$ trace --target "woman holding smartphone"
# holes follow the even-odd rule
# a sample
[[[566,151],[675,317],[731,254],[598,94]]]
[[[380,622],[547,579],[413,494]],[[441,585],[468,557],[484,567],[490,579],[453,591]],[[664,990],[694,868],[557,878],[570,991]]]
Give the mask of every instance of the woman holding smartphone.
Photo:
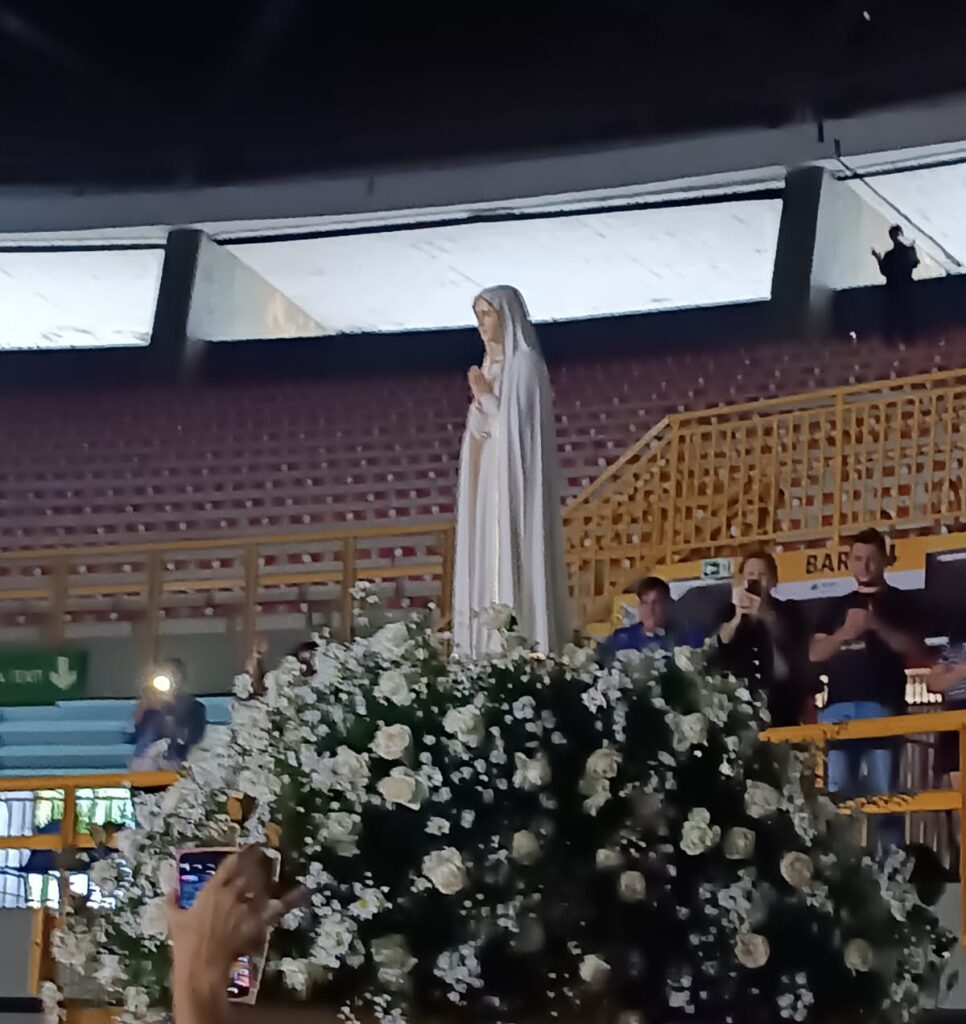
[[[720,667],[746,679],[765,693],[773,726],[797,725],[815,719],[814,694],[816,690],[807,657],[807,637],[801,617],[793,602],[779,600],[771,594],[778,582],[777,566],[772,554],[763,550],[757,550],[746,555],[740,562],[732,602],[725,610],[718,632]]]

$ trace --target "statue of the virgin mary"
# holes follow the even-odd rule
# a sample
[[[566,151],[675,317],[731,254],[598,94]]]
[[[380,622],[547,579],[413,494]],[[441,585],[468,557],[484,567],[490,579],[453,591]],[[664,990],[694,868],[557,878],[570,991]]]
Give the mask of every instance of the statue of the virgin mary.
[[[453,612],[454,649],[463,656],[478,656],[492,649],[492,624],[484,613],[497,604],[511,608],[521,633],[545,653],[558,651],[569,638],[569,609],[564,558],[560,500],[560,476],[549,375],[522,295],[510,286],[485,289],[474,301],[474,310],[486,353],[481,366],[471,368],[468,377],[472,398],[461,449],[457,517]]]

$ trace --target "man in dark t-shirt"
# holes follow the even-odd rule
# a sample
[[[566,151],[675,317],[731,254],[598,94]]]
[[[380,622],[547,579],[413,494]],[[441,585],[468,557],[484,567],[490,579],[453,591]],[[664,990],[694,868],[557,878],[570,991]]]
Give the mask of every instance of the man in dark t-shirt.
[[[914,313],[913,272],[920,262],[914,244],[903,242],[901,225],[893,225],[888,232],[893,247],[881,255],[877,250],[871,249],[880,272],[885,279],[883,319],[883,331],[887,340],[911,343],[915,340],[916,329]]]
[[[865,530],[854,539],[850,551],[850,566],[858,588],[834,602],[820,623],[809,647],[809,658],[828,679],[828,703],[819,716],[821,722],[840,722],[855,719],[885,717],[905,713],[906,663],[923,657],[925,648],[913,608],[903,592],[886,584],[884,573],[888,562],[885,538],[876,530]],[[879,795],[894,789],[898,763],[894,740],[877,740],[834,745],[828,752],[828,789],[846,798]],[[897,845],[899,822],[883,822],[882,842]]]

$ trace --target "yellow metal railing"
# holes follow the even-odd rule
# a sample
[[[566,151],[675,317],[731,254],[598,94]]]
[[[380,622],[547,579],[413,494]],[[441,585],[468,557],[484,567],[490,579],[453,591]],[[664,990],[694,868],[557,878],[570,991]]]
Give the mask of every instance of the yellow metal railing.
[[[856,720],[832,724],[818,724],[768,729],[760,735],[765,741],[815,744],[822,756],[827,744],[835,741],[909,737],[933,733],[958,732],[959,763],[966,767],[966,711],[938,711],[884,718]],[[962,816],[966,803],[966,771],[961,771],[959,788],[924,790],[916,793],[879,796],[846,801],[839,806],[843,812],[860,811],[867,814],[911,813],[953,811]],[[961,910],[963,925],[963,944],[966,945],[966,844],[961,843],[959,850],[959,875],[961,882]]]
[[[878,526],[893,532],[928,528],[966,518],[966,370],[956,370],[672,415],[656,425],[565,508],[566,558],[578,624],[606,619],[613,596],[650,567],[735,551],[753,543],[801,544],[832,542],[861,527]],[[147,657],[152,657],[160,619],[173,595],[206,595],[213,601],[240,593],[243,648],[247,654],[254,636],[259,601],[277,593],[331,587],[345,631],[351,619],[351,589],[359,579],[432,581],[443,621],[448,618],[452,581],[454,523],[436,522],[298,533],[0,553],[0,603],[44,611],[50,643],[61,643],[67,609],[79,601],[135,602],[146,621]],[[418,550],[414,557],[396,557],[394,551],[408,546]],[[289,564],[288,555],[312,557],[307,563]]]
[[[252,650],[260,601],[271,600],[273,592],[304,593],[327,586],[334,592],[343,633],[347,635],[352,619],[352,590],[359,580],[389,581],[419,579],[434,581],[441,620],[448,619],[452,582],[454,524],[450,522],[430,523],[255,536],[33,550],[0,553],[0,604],[39,611],[46,623],[45,638],[50,644],[62,643],[69,609],[87,602],[115,602],[119,607],[136,608],[144,621],[145,660],[155,658],[159,626],[169,604],[180,596],[201,595],[212,604],[224,597],[238,601],[243,656]],[[408,547],[417,553],[407,557],[395,553]]]
[[[966,444],[966,371],[954,370],[667,416],[570,503],[565,513],[566,557],[578,619],[585,624],[606,617],[613,594],[656,565],[730,553],[755,543],[803,544],[838,541],[844,535],[872,525],[894,531],[928,528],[966,518],[966,486],[963,481]]]

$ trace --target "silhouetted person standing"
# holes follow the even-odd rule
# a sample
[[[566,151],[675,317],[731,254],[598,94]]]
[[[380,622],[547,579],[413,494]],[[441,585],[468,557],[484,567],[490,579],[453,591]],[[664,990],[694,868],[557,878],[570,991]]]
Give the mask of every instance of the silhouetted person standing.
[[[910,344],[915,341],[916,330],[913,288],[913,272],[920,262],[914,244],[902,241],[902,228],[898,225],[893,225],[888,232],[893,246],[883,254],[872,248],[872,253],[885,280],[885,289],[883,333],[887,340],[892,342],[905,341]]]

